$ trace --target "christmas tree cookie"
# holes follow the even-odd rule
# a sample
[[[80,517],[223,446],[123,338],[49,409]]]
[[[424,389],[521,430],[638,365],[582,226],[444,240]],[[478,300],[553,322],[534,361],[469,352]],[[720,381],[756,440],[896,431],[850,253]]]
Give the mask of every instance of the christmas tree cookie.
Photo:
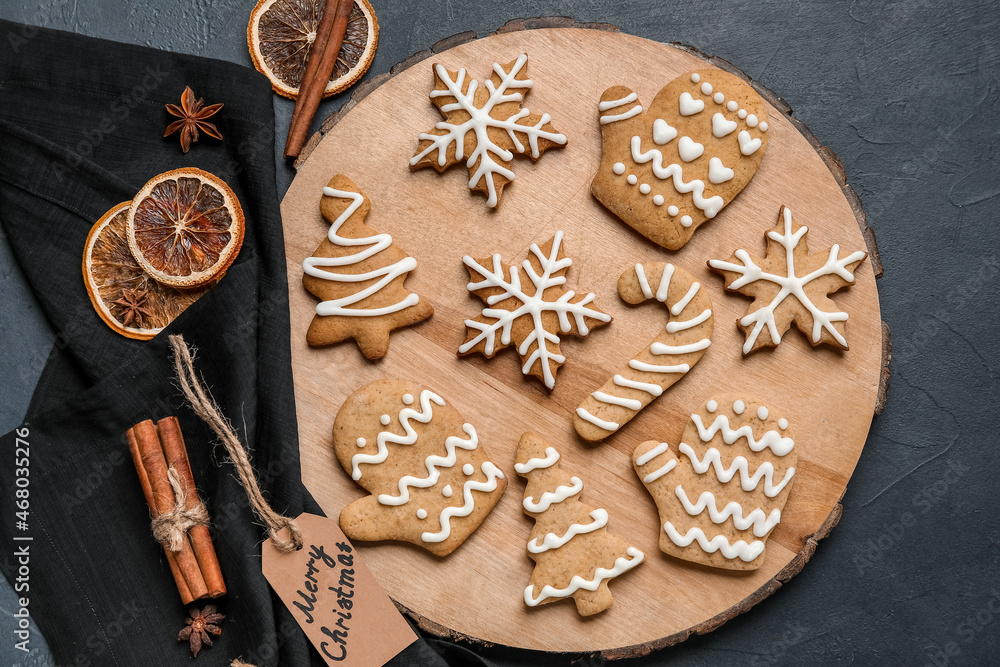
[[[476,530],[498,501],[506,486],[505,476],[487,457],[480,445],[477,430],[439,395],[427,388],[400,380],[380,380],[358,389],[347,399],[337,415],[333,429],[334,451],[342,466],[370,495],[350,503],[340,514],[340,525],[349,539],[364,541],[395,540],[411,542],[439,556],[447,556]]]
[[[714,567],[733,570],[754,570],[762,565],[765,555],[765,544],[771,532],[779,522],[794,477],[797,455],[787,420],[757,399],[733,394],[710,400],[697,412],[693,413],[675,452],[665,443],[650,441],[640,444],[632,453],[635,471],[656,502],[660,520],[660,549],[671,556]]]
[[[323,346],[354,338],[366,359],[382,358],[388,351],[389,335],[392,330],[425,320],[433,314],[433,308],[428,302],[403,287],[408,273],[416,268],[416,262],[394,244],[391,235],[377,233],[364,223],[372,203],[346,175],[335,175],[323,190],[321,209],[324,218],[331,224],[327,239],[320,244],[313,256],[303,261],[303,284],[309,292],[321,299],[307,334],[307,342],[313,346]]]
[[[524,493],[523,510],[536,521],[527,545],[528,555],[536,562],[529,584],[524,592],[524,600],[529,608],[572,597],[580,614],[586,617],[601,612],[614,604],[608,581],[641,564],[644,553],[607,531],[608,514],[606,510],[585,505],[578,497],[583,488],[583,481],[559,468],[560,453],[534,433],[525,433],[520,440],[515,470],[528,480]]]

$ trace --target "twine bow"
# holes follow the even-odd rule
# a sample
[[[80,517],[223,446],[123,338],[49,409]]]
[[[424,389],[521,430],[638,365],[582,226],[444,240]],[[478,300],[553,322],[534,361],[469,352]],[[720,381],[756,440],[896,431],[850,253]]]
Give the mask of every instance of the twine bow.
[[[202,502],[191,508],[186,507],[187,495],[179,475],[172,465],[168,470],[168,478],[174,494],[174,506],[170,511],[162,514],[152,520],[152,530],[154,538],[175,553],[181,551],[185,535],[190,528],[199,525],[209,525],[209,516],[207,510]]]
[[[195,413],[205,421],[222,441],[236,469],[240,482],[247,494],[251,506],[258,517],[269,529],[270,537],[280,552],[286,553],[300,549],[303,545],[301,533],[294,520],[279,514],[270,507],[261,492],[245,450],[228,421],[222,414],[197,377],[193,365],[193,356],[182,335],[170,335],[169,339],[175,354],[175,368],[181,388]],[[289,539],[282,538],[279,533],[284,528],[288,529]],[[179,487],[170,479],[176,495]],[[174,509],[182,506],[179,500]]]

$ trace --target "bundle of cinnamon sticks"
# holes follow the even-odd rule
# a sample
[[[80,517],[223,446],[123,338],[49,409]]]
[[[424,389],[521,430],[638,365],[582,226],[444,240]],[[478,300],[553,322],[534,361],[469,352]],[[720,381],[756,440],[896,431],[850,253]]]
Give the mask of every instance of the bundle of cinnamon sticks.
[[[178,420],[172,416],[157,421],[147,420],[135,425],[125,433],[144,494],[154,521],[154,532],[170,536],[161,537],[167,559],[183,604],[205,598],[215,598],[226,594],[226,588],[207,524],[207,515],[199,498]],[[167,525],[157,524],[157,519],[165,516]]]

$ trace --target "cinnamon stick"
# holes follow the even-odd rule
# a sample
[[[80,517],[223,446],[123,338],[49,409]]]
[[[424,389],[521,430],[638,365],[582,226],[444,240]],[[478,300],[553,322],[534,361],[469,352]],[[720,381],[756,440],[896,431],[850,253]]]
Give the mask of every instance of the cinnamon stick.
[[[160,420],[157,424],[160,440],[168,466],[174,468],[178,473],[185,490],[185,508],[190,509],[196,508],[200,502],[182,433],[177,418],[171,416]],[[189,529],[188,534],[210,597],[214,598],[226,594],[226,589],[221,570],[208,527],[204,525],[196,525]]]
[[[324,12],[317,30],[313,49],[308,58],[306,68],[301,82],[288,133],[284,154],[285,158],[298,157],[306,141],[308,131],[333,70],[345,35],[349,18],[354,4],[354,0],[326,0]]]
[[[167,464],[162,450],[156,425],[149,419],[132,427],[140,459],[141,465],[145,470],[151,489],[154,502],[150,507],[155,518],[161,514],[169,512],[174,506],[175,498],[173,490],[168,479]],[[208,596],[208,589],[188,537],[184,534],[181,549],[174,553],[178,567],[188,588],[189,593],[195,600]]]
[[[133,460],[147,504],[154,516],[158,516],[155,500],[149,480],[142,462],[134,429],[131,428],[125,433]],[[176,585],[180,594],[184,606],[195,600],[189,589],[173,552],[165,549],[166,558]]]

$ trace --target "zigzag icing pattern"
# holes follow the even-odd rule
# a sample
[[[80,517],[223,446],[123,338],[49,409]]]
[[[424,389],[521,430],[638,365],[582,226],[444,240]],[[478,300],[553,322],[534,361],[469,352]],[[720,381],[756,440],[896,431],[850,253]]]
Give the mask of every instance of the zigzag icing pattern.
[[[682,194],[692,193],[693,202],[696,207],[702,210],[707,218],[714,218],[725,205],[723,198],[719,194],[706,199],[704,195],[706,187],[705,183],[699,179],[693,179],[689,182],[683,181],[683,170],[680,164],[673,163],[664,168],[663,164],[664,158],[662,152],[656,148],[652,148],[643,153],[641,147],[641,137],[633,136],[631,140],[631,151],[633,160],[640,165],[652,161],[652,171],[659,179],[664,180],[671,178],[675,189]]]
[[[478,448],[478,436],[472,424],[465,423],[462,428],[469,437],[465,439],[455,436],[449,436],[445,441],[447,456],[432,455],[425,458],[425,466],[428,471],[427,477],[404,476],[398,481],[399,495],[382,494],[378,495],[378,502],[385,505],[396,506],[405,504],[410,501],[409,488],[428,488],[434,486],[438,481],[441,467],[453,467],[457,461],[457,447],[470,451]]]
[[[676,495],[681,501],[686,511],[692,516],[696,516],[707,510],[713,523],[721,524],[731,517],[736,528],[740,530],[746,530],[752,527],[755,537],[764,537],[780,520],[780,509],[773,509],[769,516],[760,508],[756,508],[744,517],[742,505],[735,501],[729,502],[722,510],[718,509],[717,501],[713,493],[708,491],[702,492],[697,501],[693,504],[680,484],[675,489]]]
[[[552,504],[564,501],[566,499],[581,492],[583,488],[582,480],[578,477],[574,476],[570,479],[571,484],[568,486],[561,485],[553,492],[545,491],[536,503],[532,497],[526,497],[523,501],[523,507],[528,511],[534,513],[542,512],[548,509]]]
[[[726,444],[733,444],[738,438],[745,437],[751,450],[755,452],[759,452],[768,447],[776,456],[786,456],[794,446],[793,439],[785,437],[773,430],[766,431],[759,441],[755,439],[752,427],[748,424],[735,430],[730,427],[729,420],[726,415],[718,415],[709,427],[705,427],[700,415],[692,413],[691,417],[698,429],[700,438],[705,442],[711,441],[715,434],[721,431]]]
[[[663,526],[666,533],[674,543],[681,547],[686,547],[696,540],[701,548],[708,553],[721,552],[723,556],[729,559],[739,558],[746,562],[750,562],[757,558],[763,551],[765,546],[763,541],[756,540],[749,544],[743,539],[731,544],[724,535],[717,535],[711,539],[697,526],[692,527],[682,536],[668,520]]]
[[[472,492],[479,491],[490,493],[496,490],[498,486],[498,480],[504,478],[503,473],[492,462],[487,461],[481,464],[481,470],[487,477],[486,481],[468,480],[463,486],[464,505],[460,506],[449,506],[444,508],[439,515],[441,530],[437,532],[425,532],[421,534],[421,539],[425,542],[440,542],[449,538],[451,530],[450,519],[454,517],[465,517],[472,513],[475,507],[475,503]]]
[[[362,477],[360,464],[382,464],[388,456],[387,442],[405,445],[413,445],[418,439],[417,433],[410,423],[411,419],[423,424],[429,423],[433,416],[432,402],[444,407],[445,403],[440,396],[428,390],[423,390],[419,396],[420,411],[410,408],[403,408],[400,412],[398,418],[405,431],[405,435],[400,435],[387,431],[380,432],[377,437],[377,452],[373,454],[358,453],[352,457],[352,478],[356,481]]]
[[[703,459],[699,460],[693,448],[685,443],[680,443],[679,451],[688,456],[695,471],[700,474],[705,474],[712,466],[718,480],[722,483],[728,483],[738,471],[741,479],[741,485],[744,491],[752,491],[763,484],[765,495],[771,499],[782,491],[795,474],[795,468],[791,467],[786,472],[782,480],[775,486],[774,481],[775,467],[769,462],[763,462],[752,476],[749,472],[749,462],[744,456],[736,456],[728,469],[723,466],[720,451],[714,447],[707,450]]]
[[[534,597],[534,586],[530,585],[525,589],[524,600],[527,605],[532,607],[536,606],[546,599],[552,597],[567,597],[579,590],[596,591],[604,580],[616,577],[641,563],[644,559],[644,553],[635,547],[629,547],[625,552],[632,558],[621,557],[617,558],[613,567],[609,569],[603,568],[597,568],[592,579],[585,579],[578,575],[572,578],[569,587],[557,589],[549,585],[543,586],[537,598]]]
[[[542,553],[551,549],[563,546],[571,539],[577,535],[595,531],[606,526],[609,518],[607,511],[598,507],[589,513],[593,521],[587,524],[571,524],[563,536],[559,536],[554,533],[547,533],[540,541],[538,537],[527,543],[527,550],[532,553]]]

